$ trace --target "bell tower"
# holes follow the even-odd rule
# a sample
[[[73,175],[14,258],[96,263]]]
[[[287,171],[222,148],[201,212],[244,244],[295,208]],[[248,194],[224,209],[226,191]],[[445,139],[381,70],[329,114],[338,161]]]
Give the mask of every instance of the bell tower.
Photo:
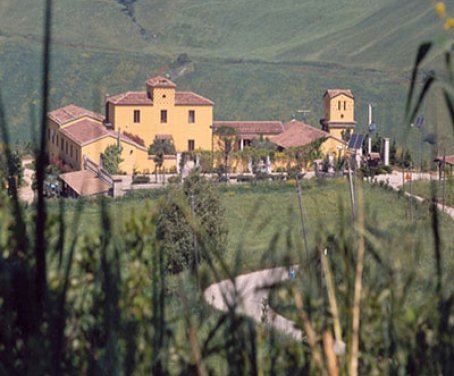
[[[356,127],[356,122],[354,118],[354,97],[351,90],[331,89],[326,91],[323,97],[324,99],[324,117],[320,122],[324,131],[329,132],[334,137],[343,140],[347,140],[354,131]]]

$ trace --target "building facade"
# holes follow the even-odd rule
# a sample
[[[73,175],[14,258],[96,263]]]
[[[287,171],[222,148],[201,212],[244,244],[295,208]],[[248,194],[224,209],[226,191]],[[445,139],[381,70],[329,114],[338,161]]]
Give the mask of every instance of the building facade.
[[[83,170],[85,157],[96,163],[101,164],[101,155],[109,145],[116,145],[120,148],[122,161],[119,170],[127,174],[152,172],[155,167],[153,157],[148,154],[148,150],[155,138],[165,138],[174,143],[177,152],[200,150],[211,150],[212,141],[211,134],[211,127],[213,123],[213,102],[193,92],[181,92],[176,90],[176,85],[165,77],[154,77],[147,81],[145,92],[128,92],[106,98],[106,117],[74,105],[69,105],[48,113],[48,152],[51,163],[63,166],[68,170]],[[167,159],[164,163],[166,169],[176,168],[176,159]]]
[[[326,91],[323,97],[324,103],[324,119],[321,120],[322,129],[337,139],[346,140],[354,131],[356,127],[356,122],[354,116],[354,97],[351,90],[331,89]]]
[[[130,91],[112,96],[106,96],[105,105],[105,116],[95,113],[74,105],[69,105],[48,113],[48,151],[51,163],[56,164],[68,171],[82,171],[87,160],[102,167],[102,155],[109,146],[116,145],[121,152],[120,171],[127,174],[140,173],[152,173],[155,169],[154,158],[148,152],[155,139],[165,139],[174,144],[177,153],[200,151],[220,151],[223,147],[219,129],[229,128],[233,135],[232,150],[240,150],[250,145],[254,138],[268,139],[281,149],[307,145],[319,139],[324,139],[320,149],[323,154],[341,155],[345,149],[345,142],[356,127],[354,116],[354,98],[351,90],[327,90],[323,96],[325,117],[321,122],[321,129],[313,127],[302,122],[294,121],[284,124],[279,121],[213,121],[213,112],[214,102],[191,91],[178,91],[175,84],[167,78],[159,76],[147,80],[144,91]],[[177,170],[179,157],[175,156],[166,156],[163,166],[165,170]]]
[[[213,102],[193,92],[176,91],[176,85],[168,79],[163,77],[155,77],[146,81],[146,92],[129,92],[106,98],[106,115],[105,124],[112,130],[134,135],[143,140],[144,145],[148,148],[156,137],[164,137],[171,138],[178,152],[191,151],[198,149],[211,150],[211,127],[213,123]]]

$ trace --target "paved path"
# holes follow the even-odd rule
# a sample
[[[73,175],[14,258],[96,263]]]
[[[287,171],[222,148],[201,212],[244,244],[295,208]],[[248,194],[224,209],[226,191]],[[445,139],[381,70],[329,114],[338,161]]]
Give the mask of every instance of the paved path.
[[[401,189],[403,184],[402,172],[393,171],[393,174],[379,175],[374,179],[379,182],[384,182],[397,191]],[[433,180],[438,178],[428,173],[422,173],[414,172],[412,176],[413,181],[420,180]],[[443,212],[443,211],[453,219],[454,219],[454,208],[446,206],[443,209],[443,205],[437,202],[437,208]],[[416,200],[420,202],[424,201],[424,198],[416,195],[409,195],[411,194],[405,190],[405,195],[409,197],[412,196]]]
[[[233,285],[232,280],[225,280],[210,286],[205,290],[204,295],[205,300],[211,305],[216,308],[223,311],[227,311],[229,306],[236,302],[238,306],[236,310],[237,313],[248,315],[258,322],[262,322],[264,302],[268,301],[270,288],[277,283],[288,278],[288,270],[285,266],[250,273],[236,277]],[[294,323],[273,311],[268,307],[267,321],[277,330],[290,336],[297,340],[303,340],[302,331],[295,328]]]
[[[34,197],[34,193],[32,189],[32,183],[34,172],[35,171],[26,167],[26,166],[33,162],[32,158],[22,159],[22,164],[24,168],[24,175],[23,180],[24,180],[23,184],[19,189],[19,190],[18,194],[20,199],[24,201],[29,203],[33,202]]]

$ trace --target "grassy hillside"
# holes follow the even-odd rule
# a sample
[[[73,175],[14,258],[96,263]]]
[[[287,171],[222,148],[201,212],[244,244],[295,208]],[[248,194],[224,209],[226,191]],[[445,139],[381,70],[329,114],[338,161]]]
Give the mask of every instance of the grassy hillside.
[[[234,0],[229,2],[206,0],[132,0],[83,0],[79,1],[59,0],[54,9],[51,108],[73,102],[101,112],[104,94],[142,88],[146,77],[158,73],[176,73],[169,68],[180,53],[187,53],[192,62],[184,74],[172,76],[180,88],[195,90],[215,101],[216,119],[277,119],[286,121],[300,108],[311,109],[309,119],[315,126],[323,115],[321,97],[326,88],[352,88],[357,98],[357,120],[361,128],[365,128],[367,121],[367,102],[377,103],[376,118],[381,134],[391,135],[410,145],[416,145],[418,137],[402,129],[403,108],[408,84],[409,70],[419,43],[443,32],[429,1],[403,2],[392,0],[369,1],[349,0],[335,1],[255,0]],[[0,82],[8,117],[15,139],[29,139],[30,105],[39,103],[39,90],[42,1],[5,0],[0,3]],[[437,120],[437,128],[448,129],[444,112]],[[427,121],[428,126],[434,126],[435,121]]]

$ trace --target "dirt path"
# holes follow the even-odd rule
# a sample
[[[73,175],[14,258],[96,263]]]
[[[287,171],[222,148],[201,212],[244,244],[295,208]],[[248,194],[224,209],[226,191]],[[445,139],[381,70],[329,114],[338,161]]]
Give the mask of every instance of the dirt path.
[[[261,323],[264,313],[264,302],[268,302],[270,287],[275,284],[288,278],[288,269],[285,267],[279,267],[241,275],[235,278],[234,284],[229,280],[225,280],[210,286],[205,290],[204,295],[205,300],[211,305],[216,308],[223,311],[227,311],[229,306],[236,302],[238,306],[236,312],[240,314],[244,314],[251,317],[257,322]],[[267,321],[270,324],[277,330],[290,336],[297,340],[303,340],[302,331],[295,328],[294,323],[268,308]]]

